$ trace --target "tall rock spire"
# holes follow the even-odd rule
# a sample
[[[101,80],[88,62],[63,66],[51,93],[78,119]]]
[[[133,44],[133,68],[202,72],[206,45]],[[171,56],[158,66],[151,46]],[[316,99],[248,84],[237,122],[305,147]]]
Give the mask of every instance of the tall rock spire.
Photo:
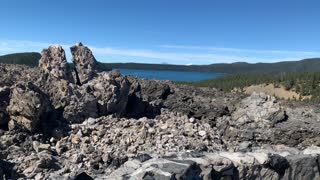
[[[77,84],[81,85],[82,84],[86,83],[90,80],[93,79],[94,75],[96,74],[97,62],[91,51],[88,47],[82,45],[82,43],[77,43],[77,44],[73,46],[70,48],[72,56],[72,60],[75,67]]]
[[[47,49],[43,49],[41,58],[39,61],[39,66],[43,72],[50,74],[56,78],[61,79],[67,79],[68,68],[68,64],[66,58],[65,52],[62,47],[62,46],[57,45],[55,46],[49,46],[49,48]]]

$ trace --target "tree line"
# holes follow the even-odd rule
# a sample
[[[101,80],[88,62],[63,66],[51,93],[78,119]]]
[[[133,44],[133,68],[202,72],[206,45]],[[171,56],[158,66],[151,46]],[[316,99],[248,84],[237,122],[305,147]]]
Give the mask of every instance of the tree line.
[[[281,73],[249,73],[243,74],[227,75],[219,78],[206,80],[195,82],[183,82],[186,84],[203,87],[212,87],[223,90],[228,92],[236,88],[242,89],[249,86],[253,85],[268,84],[272,83],[276,87],[283,86],[287,90],[292,90],[298,93],[302,96],[312,96],[311,100],[313,101],[320,102],[320,72],[285,72]]]

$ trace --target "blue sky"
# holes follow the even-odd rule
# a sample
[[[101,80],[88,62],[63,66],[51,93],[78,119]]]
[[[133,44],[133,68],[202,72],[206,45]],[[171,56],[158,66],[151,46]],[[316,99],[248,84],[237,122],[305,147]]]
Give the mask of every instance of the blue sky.
[[[248,0],[108,0],[79,0],[75,1],[57,0],[2,0],[0,4],[0,55],[15,52],[40,51],[51,44],[62,44],[69,53],[68,47],[79,41],[90,47],[99,61],[108,62],[131,62],[185,64],[206,64],[243,61],[250,62],[272,62],[288,60],[296,60],[313,57],[320,57],[320,25],[319,21],[320,15],[320,0],[270,0],[266,1]]]

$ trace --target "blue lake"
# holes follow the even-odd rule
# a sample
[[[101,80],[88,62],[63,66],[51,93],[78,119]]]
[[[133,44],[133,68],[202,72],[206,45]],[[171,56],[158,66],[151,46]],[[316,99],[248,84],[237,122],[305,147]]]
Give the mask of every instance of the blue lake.
[[[121,69],[120,67],[119,71],[120,69],[121,74],[126,75],[137,76],[135,77],[150,79],[166,80],[177,81],[182,81],[191,82],[203,80],[220,77],[224,75],[220,73],[216,73],[196,72],[176,71],[171,71],[153,70],[149,70],[129,69]]]

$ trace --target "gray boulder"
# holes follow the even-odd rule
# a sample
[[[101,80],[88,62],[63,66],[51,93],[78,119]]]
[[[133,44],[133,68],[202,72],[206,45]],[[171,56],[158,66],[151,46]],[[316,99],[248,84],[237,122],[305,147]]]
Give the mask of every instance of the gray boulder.
[[[320,164],[319,162],[320,158],[320,154],[316,155],[301,155],[291,156],[287,157],[287,161],[288,160],[290,165],[288,169],[286,169],[283,179],[295,179],[299,180],[312,179],[320,179],[320,175],[319,168]]]
[[[105,72],[97,74],[96,78],[93,79],[83,86],[83,88],[93,94],[93,95],[97,100],[99,112],[100,116],[114,113],[118,115],[124,115],[128,101],[128,96],[131,85],[126,77],[122,76],[118,73],[112,72],[109,73]]]
[[[92,95],[88,94],[84,94],[80,97],[72,96],[69,104],[64,108],[63,117],[69,121],[67,122],[74,123],[78,123],[83,122],[86,118],[90,117],[94,118],[98,117],[98,112],[97,101]]]
[[[30,82],[24,83],[26,82],[20,82],[13,86],[11,90],[11,97],[9,107],[8,105],[7,110],[10,116],[11,121],[9,123],[9,129],[14,129],[18,127],[21,127],[31,132],[34,132],[41,121],[46,119],[50,111],[52,110],[49,98],[36,86]]]
[[[237,110],[232,114],[232,118],[237,125],[243,125],[252,123],[258,125],[256,126],[265,127],[272,126],[277,123],[286,120],[286,113],[280,103],[276,101],[275,97],[268,95],[264,93],[255,93],[255,91],[252,95],[242,100],[238,106]]]
[[[93,79],[94,75],[96,74],[97,62],[91,51],[88,47],[82,45],[82,43],[78,43],[74,46],[73,46],[70,48],[71,52],[73,58],[72,59],[73,62],[75,67],[75,71],[76,81],[79,85],[87,83],[89,80]]]

